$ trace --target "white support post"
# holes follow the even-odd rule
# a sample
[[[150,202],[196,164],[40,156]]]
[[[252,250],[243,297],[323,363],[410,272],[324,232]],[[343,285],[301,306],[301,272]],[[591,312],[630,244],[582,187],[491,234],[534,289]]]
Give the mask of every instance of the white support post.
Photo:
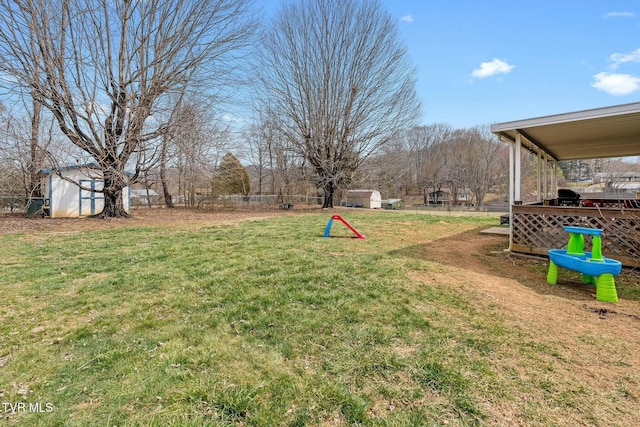
[[[552,186],[552,193],[554,198],[556,197],[557,193],[557,185],[558,165],[558,161],[554,159],[553,162]]]
[[[543,172],[543,159],[542,152],[538,149],[537,158],[537,194],[536,198],[537,202],[541,202],[544,197],[542,190],[543,184],[542,186]],[[544,176],[546,177],[546,173]]]
[[[515,167],[514,188],[514,202],[521,202],[522,198],[521,197],[521,150],[522,144],[521,140],[521,136],[519,133],[516,136],[515,151]]]
[[[506,251],[510,251],[512,246],[513,240],[513,224],[514,220],[513,215],[514,193],[515,181],[515,144],[509,144],[509,210],[509,247]]]
[[[549,197],[549,191],[548,193],[549,188],[548,184],[549,178],[549,159],[547,153],[544,153],[543,183],[543,189],[544,199],[548,199]]]
[[[513,205],[514,200],[515,182],[515,144],[510,144],[509,149],[509,206]]]

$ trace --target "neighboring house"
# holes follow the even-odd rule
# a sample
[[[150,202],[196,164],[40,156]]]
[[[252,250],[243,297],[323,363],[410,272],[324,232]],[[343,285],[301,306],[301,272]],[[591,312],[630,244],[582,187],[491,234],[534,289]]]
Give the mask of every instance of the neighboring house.
[[[74,218],[99,214],[104,209],[104,195],[100,191],[105,186],[101,170],[94,164],[63,167],[56,169],[44,169],[40,172],[44,182],[45,207],[48,203],[49,216],[53,218]],[[130,213],[130,200],[131,196],[129,187],[124,187],[123,192],[124,211]]]
[[[451,194],[447,191],[442,190],[438,190],[436,191],[430,192],[428,196],[428,202],[431,204],[436,204],[436,205],[448,203],[451,201]]]
[[[471,190],[467,188],[462,188],[464,189],[459,189],[458,194],[458,204],[467,205],[465,206],[471,205],[472,200],[473,198],[473,194]]]
[[[441,205],[444,204],[452,204],[452,195],[449,191],[441,190],[437,190],[429,193],[429,204]],[[471,202],[473,196],[470,190],[466,189],[459,189],[457,196],[457,205],[469,205]]]
[[[640,172],[617,172],[615,173],[599,173],[594,176],[593,181],[594,186],[600,186],[603,192],[615,192],[617,197],[625,197],[623,198],[634,197],[640,189]]]
[[[382,206],[382,201],[380,192],[375,190],[348,190],[346,197],[346,207],[359,207],[375,209],[380,209]]]
[[[614,183],[633,182],[640,183],[640,172],[605,172],[595,174],[592,181],[593,184],[604,183]]]

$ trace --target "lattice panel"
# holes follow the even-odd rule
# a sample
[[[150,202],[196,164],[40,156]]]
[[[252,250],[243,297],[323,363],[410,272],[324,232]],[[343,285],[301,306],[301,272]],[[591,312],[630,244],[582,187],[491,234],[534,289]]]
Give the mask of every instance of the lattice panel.
[[[565,225],[572,225],[565,216],[555,215],[542,215],[534,214],[520,213],[514,215],[513,234],[513,243],[525,246],[529,246],[539,248],[560,248],[566,245],[568,238],[568,234],[561,228]]]
[[[603,250],[604,254],[610,254],[610,256],[621,255],[640,259],[640,211],[633,212],[627,211],[627,216],[620,218],[606,218],[601,222],[603,231],[604,229]]]
[[[563,226],[569,225],[602,229],[604,231],[602,242],[604,255],[614,258],[622,256],[640,261],[640,210],[621,209],[617,210],[609,209],[551,208],[522,206],[514,208],[513,225],[513,244],[538,249],[538,251],[565,247],[568,240],[568,234],[563,230]],[[585,244],[585,250],[591,250],[591,244],[588,238]]]

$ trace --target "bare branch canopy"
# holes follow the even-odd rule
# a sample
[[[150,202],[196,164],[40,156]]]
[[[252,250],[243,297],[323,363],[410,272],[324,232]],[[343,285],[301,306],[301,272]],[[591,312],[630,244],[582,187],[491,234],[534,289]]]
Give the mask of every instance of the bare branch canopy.
[[[355,172],[364,160],[392,138],[395,133],[412,125],[419,114],[419,103],[415,90],[415,72],[399,34],[396,22],[375,0],[356,1],[350,0],[302,0],[286,4],[279,12],[264,37],[259,70],[262,108],[273,112],[272,116],[277,118],[280,130],[312,166],[316,174],[316,185],[325,191],[325,207],[333,207],[333,192],[336,188],[348,186]]]

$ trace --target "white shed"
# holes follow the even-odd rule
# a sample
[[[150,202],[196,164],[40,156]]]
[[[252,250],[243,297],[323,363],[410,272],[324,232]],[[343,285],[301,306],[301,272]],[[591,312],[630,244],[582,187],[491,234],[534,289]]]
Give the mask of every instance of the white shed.
[[[347,206],[368,208],[375,209],[380,209],[382,206],[382,200],[380,192],[375,190],[349,190],[346,197],[347,201]]]
[[[99,214],[104,209],[104,195],[100,191],[105,186],[101,170],[94,164],[83,165],[71,166],[55,169],[43,169],[41,173],[44,179],[44,194],[49,206],[49,217],[54,218],[74,218]],[[126,186],[123,190],[123,202],[125,211],[130,213],[130,188]]]

